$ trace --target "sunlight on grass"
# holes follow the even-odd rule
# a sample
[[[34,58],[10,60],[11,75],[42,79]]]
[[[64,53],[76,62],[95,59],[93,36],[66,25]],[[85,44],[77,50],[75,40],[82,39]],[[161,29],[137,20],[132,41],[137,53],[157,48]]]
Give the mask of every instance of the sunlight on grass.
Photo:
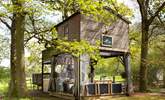
[[[87,100],[165,100],[165,97],[161,96],[150,96],[146,95],[148,96],[144,95],[146,96],[135,96],[131,97],[119,96],[106,96],[100,97],[96,98],[98,97],[92,98],[87,98]]]
[[[147,95],[139,96],[135,96],[129,97],[123,96],[119,95],[121,96],[109,96],[95,97],[90,98],[90,97],[82,100],[165,100],[165,97],[163,96],[153,96]],[[12,99],[13,100],[65,100],[63,99],[53,97],[49,96],[51,97],[47,96],[49,97],[30,97],[18,99],[19,98]],[[12,100],[10,99],[4,98],[6,99],[3,100]]]
[[[117,81],[122,82],[126,80],[124,79],[120,76],[115,76],[115,81]],[[107,80],[113,80],[113,76],[109,76],[104,78]],[[95,75],[95,80],[100,80],[100,77],[102,76],[98,75]]]
[[[35,99],[25,98],[14,98],[10,99],[8,98],[4,98],[4,100],[33,100]]]
[[[5,95],[7,93],[8,87],[8,83],[4,81],[1,81],[0,84],[0,95]]]
[[[28,90],[32,90],[33,88],[32,80],[31,77],[27,77],[29,78],[26,78],[26,83]]]

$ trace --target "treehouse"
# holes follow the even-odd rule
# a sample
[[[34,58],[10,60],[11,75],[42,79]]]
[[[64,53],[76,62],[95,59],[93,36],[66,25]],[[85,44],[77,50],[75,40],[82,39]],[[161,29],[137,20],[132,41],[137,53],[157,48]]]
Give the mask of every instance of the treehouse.
[[[42,89],[44,92],[48,92],[52,95],[65,98],[69,98],[73,99],[84,98],[90,96],[100,96],[118,94],[129,94],[131,91],[130,64],[129,37],[128,39],[129,25],[131,23],[120,15],[113,12],[110,12],[118,18],[109,25],[104,23],[95,21],[92,17],[79,13],[75,13],[68,18],[62,22],[56,25],[56,28],[60,39],[66,38],[69,41],[79,41],[84,40],[88,41],[91,45],[95,45],[97,41],[100,41],[100,46],[99,48],[100,56],[104,58],[116,57],[120,57],[125,69],[125,75],[126,81],[124,85],[120,83],[116,83],[112,80],[104,80],[106,79],[96,80],[94,78],[94,67],[92,63],[97,61],[92,60],[88,54],[83,54],[78,57],[74,57],[73,55],[66,53],[59,53],[55,50],[51,48],[45,49],[47,50],[42,51]],[[49,77],[45,78],[45,72],[44,68],[48,65],[50,66],[51,70]],[[108,65],[111,66],[113,65]]]

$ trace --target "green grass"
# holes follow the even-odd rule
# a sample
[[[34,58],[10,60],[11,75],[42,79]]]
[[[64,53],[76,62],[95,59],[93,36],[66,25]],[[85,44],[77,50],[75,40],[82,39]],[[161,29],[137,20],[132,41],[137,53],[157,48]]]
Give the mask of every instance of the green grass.
[[[4,79],[0,81],[0,97],[2,95],[6,95],[7,91],[8,93],[9,80],[10,79]],[[31,80],[30,79],[29,77],[26,82],[27,84],[27,88],[28,90],[32,90],[33,89]]]
[[[151,88],[147,90],[150,92],[155,93],[159,93],[161,89],[162,88]]]
[[[1,81],[0,84],[0,95],[6,95],[6,94],[8,90],[8,81]]]
[[[148,96],[145,95],[143,96],[133,96],[129,97],[123,96],[109,96],[97,97],[92,99],[88,98],[88,100],[165,100],[165,97],[163,96],[152,96],[146,95]]]
[[[34,99],[26,98],[19,98],[21,99],[17,98],[10,98],[10,99],[6,97],[2,100],[32,100]]]
[[[26,77],[26,82],[27,88],[28,90],[32,90],[33,89],[32,80],[29,76],[27,79]]]
[[[106,96],[91,98],[87,98],[84,100],[165,100],[165,97],[163,96],[156,96],[145,95],[141,96],[133,96],[129,97],[123,96]],[[29,98],[19,99],[20,100],[63,100],[65,99],[61,99],[53,97],[32,97],[34,98]],[[14,99],[17,100],[18,100],[18,99]]]
[[[154,96],[148,95],[145,95],[141,96],[134,96],[130,97],[122,96],[104,96],[100,97],[90,98],[84,99],[87,100],[165,100],[165,97],[163,96]],[[30,97],[32,98],[27,98],[17,99],[11,99],[13,100],[65,100],[63,99],[52,97]],[[10,99],[4,98],[6,99],[3,100],[12,100]]]
[[[128,97],[121,95],[123,96],[119,95],[121,96],[106,96],[91,98],[85,100],[165,100],[165,96],[158,96],[148,95],[142,94],[144,95],[139,95]],[[61,99],[49,96],[41,96],[41,98],[38,94],[38,96],[32,97],[20,98],[22,99],[14,98],[10,99],[6,97],[5,97],[1,100],[64,100],[62,99]],[[6,81],[0,81],[0,96],[5,96],[7,92],[8,88],[8,84],[9,80],[4,80]],[[26,79],[29,81],[27,81],[27,85],[28,89],[32,90],[30,89],[32,89],[31,81],[30,79]],[[122,81],[122,78],[120,76],[116,76],[116,81]],[[160,90],[156,88],[157,89],[152,89],[152,92],[157,92]]]
[[[120,76],[115,76],[115,81],[118,82],[122,82],[126,80],[124,79]],[[104,79],[108,80],[113,80],[113,76],[109,76]],[[100,78],[101,76],[99,75],[95,75],[95,80],[100,80]]]

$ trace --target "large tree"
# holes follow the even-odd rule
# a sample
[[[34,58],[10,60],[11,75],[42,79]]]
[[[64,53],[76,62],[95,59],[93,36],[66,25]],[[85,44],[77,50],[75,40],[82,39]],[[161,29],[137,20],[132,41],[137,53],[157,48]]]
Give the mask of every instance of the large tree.
[[[12,0],[13,9],[13,13],[11,27],[10,32],[11,30],[11,57],[10,55],[11,63],[11,78],[9,90],[9,96],[12,97],[20,97],[25,96],[26,92],[26,84],[25,69],[24,52],[24,41],[25,19],[26,14],[23,7],[24,1],[16,0]]]
[[[151,25],[154,21],[157,18],[161,19],[160,15],[162,10],[164,9],[165,5],[165,4],[164,0],[137,0],[137,1],[139,5],[141,16],[141,24],[142,22],[141,27],[142,32],[141,45],[141,54],[140,71],[140,81],[139,81],[140,83],[139,88],[141,92],[145,92],[147,89],[147,60],[148,52],[149,36],[149,31],[151,27]]]

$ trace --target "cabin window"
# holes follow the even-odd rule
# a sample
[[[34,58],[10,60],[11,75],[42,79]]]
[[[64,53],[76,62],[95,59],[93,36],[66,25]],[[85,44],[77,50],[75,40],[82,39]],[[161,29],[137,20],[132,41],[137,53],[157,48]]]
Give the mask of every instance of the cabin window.
[[[102,35],[102,41],[101,39],[102,45],[103,46],[112,47],[112,37],[108,35]]]

